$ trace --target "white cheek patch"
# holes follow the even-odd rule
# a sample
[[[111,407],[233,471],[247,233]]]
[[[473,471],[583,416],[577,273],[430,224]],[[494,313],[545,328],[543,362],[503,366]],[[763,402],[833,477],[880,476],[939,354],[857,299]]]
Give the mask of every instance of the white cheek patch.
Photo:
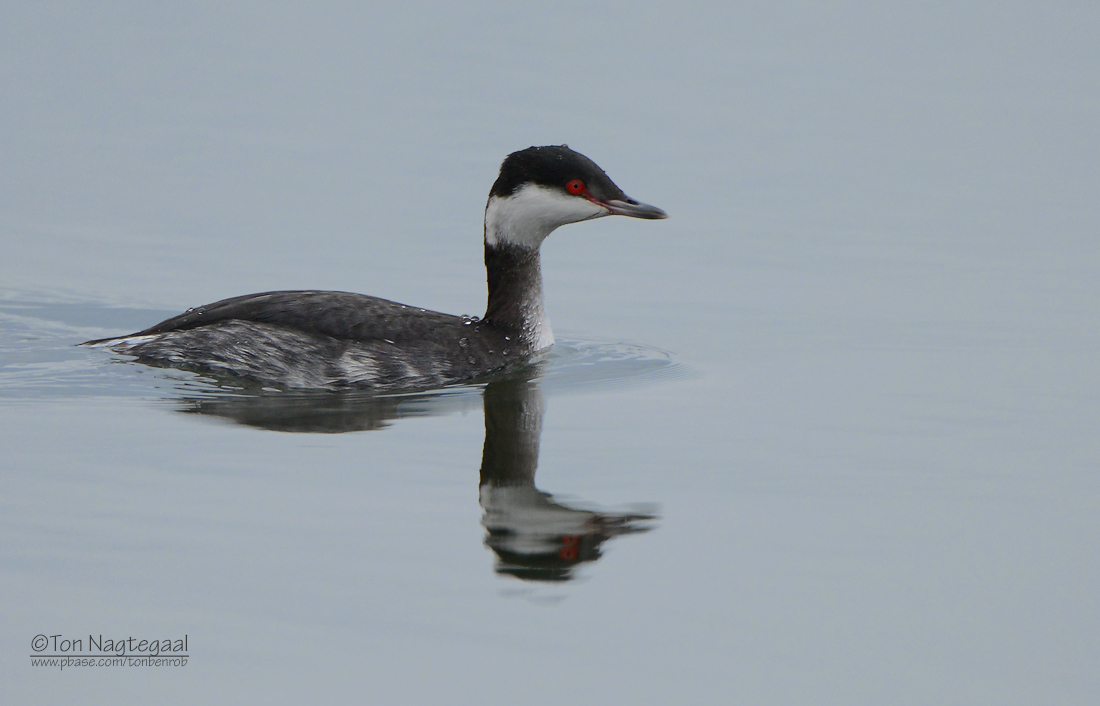
[[[537,249],[548,235],[559,226],[611,214],[609,210],[590,201],[539,185],[529,184],[507,197],[491,197],[486,209],[485,220],[485,241],[490,245],[505,243]]]

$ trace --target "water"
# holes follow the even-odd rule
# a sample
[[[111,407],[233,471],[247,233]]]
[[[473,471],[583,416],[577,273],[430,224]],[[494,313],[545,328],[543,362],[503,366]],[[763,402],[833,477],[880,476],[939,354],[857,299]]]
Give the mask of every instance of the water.
[[[229,9],[164,3],[149,9],[9,7],[0,55],[0,553],[0,695],[4,703],[306,701],[389,703],[1095,703],[1100,692],[1099,579],[1100,351],[1100,100],[1099,11],[1084,3],[1044,7],[999,3],[890,10],[853,4],[738,7],[638,4],[525,8],[513,5]],[[527,145],[565,142],[596,160],[629,195],[668,210],[670,221],[604,220],[561,228],[543,247],[548,311],[560,342],[552,355],[516,379],[411,396],[321,395],[235,387],[183,372],[145,368],[75,343],[139,329],[192,306],[247,292],[292,288],[354,290],[458,314],[483,313],[480,224],[485,196],[504,154]],[[32,667],[34,636],[188,639],[186,667]]]

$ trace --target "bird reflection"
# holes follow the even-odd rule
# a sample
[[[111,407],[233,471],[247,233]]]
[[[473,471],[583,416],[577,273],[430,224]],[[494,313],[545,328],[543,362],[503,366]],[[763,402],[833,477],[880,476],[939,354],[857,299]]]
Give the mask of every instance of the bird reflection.
[[[486,430],[480,478],[480,500],[483,511],[482,525],[487,529],[486,545],[496,553],[498,573],[529,580],[562,581],[572,579],[577,566],[600,558],[600,546],[613,536],[647,531],[656,517],[649,513],[610,512],[580,509],[559,502],[551,495],[535,487],[544,404],[542,394],[537,382],[519,379],[496,382],[487,386],[484,393],[485,425]]]
[[[588,509],[560,502],[534,485],[539,456],[544,400],[538,381],[542,366],[532,365],[505,378],[489,382],[482,392],[485,420],[485,436],[479,486],[486,546],[496,554],[496,573],[531,581],[558,582],[571,580],[579,566],[599,559],[603,543],[615,536],[649,531],[658,519],[649,511],[617,512]],[[380,397],[357,393],[304,393],[232,390],[229,394],[195,396],[181,400],[180,411],[218,417],[236,423],[284,432],[335,433],[380,429],[399,418],[445,414],[475,404],[477,388],[459,388],[443,393]]]

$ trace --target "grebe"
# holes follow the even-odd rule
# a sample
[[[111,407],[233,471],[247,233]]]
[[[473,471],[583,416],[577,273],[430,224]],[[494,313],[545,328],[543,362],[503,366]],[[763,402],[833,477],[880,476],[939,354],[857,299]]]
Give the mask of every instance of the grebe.
[[[484,249],[489,301],[483,318],[444,314],[365,295],[330,291],[276,291],[236,297],[201,306],[131,335],[90,341],[83,345],[105,345],[142,363],[247,378],[257,382],[295,388],[365,388],[383,391],[430,388],[467,381],[525,360],[553,345],[554,337],[544,311],[539,250],[544,239],[559,226],[614,214],[651,220],[668,217],[662,209],[630,199],[592,160],[564,145],[527,148],[507,156],[488,197],[484,221]]]

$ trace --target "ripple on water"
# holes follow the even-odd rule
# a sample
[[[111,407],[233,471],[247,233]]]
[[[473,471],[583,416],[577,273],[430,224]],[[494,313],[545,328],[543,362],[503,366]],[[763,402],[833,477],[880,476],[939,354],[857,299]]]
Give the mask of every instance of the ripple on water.
[[[604,341],[568,337],[557,342],[547,356],[547,366],[542,375],[543,388],[548,391],[596,390],[627,387],[652,382],[691,377],[694,372],[691,368],[675,360],[673,354],[656,348],[633,343]]]

